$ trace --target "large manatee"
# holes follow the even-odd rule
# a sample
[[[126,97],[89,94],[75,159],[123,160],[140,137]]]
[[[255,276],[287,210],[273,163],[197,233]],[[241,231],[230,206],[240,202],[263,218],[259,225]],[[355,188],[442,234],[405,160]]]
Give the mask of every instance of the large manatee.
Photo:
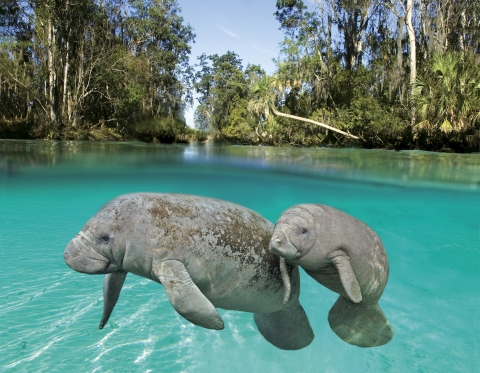
[[[189,195],[141,193],[122,196],[110,202],[88,221],[82,230],[70,241],[64,252],[64,260],[75,271],[91,274],[105,274],[104,285],[104,309],[100,329],[106,324],[115,305],[128,272],[144,277],[162,284],[174,309],[187,320],[202,327],[219,330],[224,328],[224,322],[215,308],[252,312],[259,331],[269,342],[281,349],[300,349],[310,344],[314,336],[305,312],[299,302],[300,282],[298,269],[291,267],[282,275],[292,278],[291,292],[286,303],[282,301],[284,290],[278,258],[268,250],[274,226],[258,214],[242,206],[219,200]]]
[[[374,231],[361,221],[343,212],[329,206],[312,204],[296,205],[285,211],[277,221],[270,245],[270,250],[281,257],[281,268],[287,263],[302,267],[316,281],[340,295],[329,313],[328,320],[333,331],[346,342],[362,347],[373,347],[388,343],[393,336],[393,331],[378,303],[388,280],[389,268],[386,252],[380,239]],[[284,281],[288,284],[288,276],[284,276]],[[288,285],[286,291],[288,297]]]

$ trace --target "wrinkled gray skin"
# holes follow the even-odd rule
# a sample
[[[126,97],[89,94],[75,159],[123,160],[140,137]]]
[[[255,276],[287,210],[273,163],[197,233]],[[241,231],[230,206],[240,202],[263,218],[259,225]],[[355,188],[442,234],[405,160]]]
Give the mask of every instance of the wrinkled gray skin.
[[[106,324],[115,305],[128,272],[144,277],[162,284],[174,309],[187,320],[202,327],[219,330],[224,328],[224,324],[216,308],[252,312],[259,331],[269,342],[281,349],[300,349],[310,344],[314,336],[306,315],[298,300],[300,280],[298,270],[292,266],[287,269],[287,275],[292,279],[291,292],[287,302],[283,304],[283,285],[278,258],[268,250],[273,228],[272,224],[254,212],[238,205],[218,200],[188,195],[143,193],[122,196],[114,200],[101,209],[69,243],[64,252],[65,261],[73,270],[90,274],[105,274],[104,287],[104,309],[100,329]]]
[[[283,213],[277,223],[270,244],[271,252],[278,255],[288,263],[301,267],[314,279],[340,296],[330,311],[328,319],[332,330],[341,338],[348,343],[362,347],[373,347],[388,343],[393,336],[393,331],[378,303],[388,280],[389,269],[387,256],[380,238],[366,224],[339,210],[323,205],[306,204],[292,207]]]

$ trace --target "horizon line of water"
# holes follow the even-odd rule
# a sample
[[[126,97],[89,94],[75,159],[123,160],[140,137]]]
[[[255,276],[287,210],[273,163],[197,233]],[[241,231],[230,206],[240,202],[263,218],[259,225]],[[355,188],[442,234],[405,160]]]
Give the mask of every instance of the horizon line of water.
[[[412,187],[444,188],[476,191],[480,190],[480,154],[459,154],[410,151],[373,150],[349,148],[305,148],[250,146],[238,146],[213,143],[170,144],[150,144],[135,142],[92,142],[21,140],[0,140],[0,175],[13,176],[26,172],[45,171],[45,170],[67,172],[74,169],[77,173],[79,164],[83,167],[82,171],[107,173],[120,165],[126,168],[146,168],[162,164],[195,165],[257,169],[274,172],[291,173],[330,179]],[[378,161],[379,154],[383,160],[379,165]]]

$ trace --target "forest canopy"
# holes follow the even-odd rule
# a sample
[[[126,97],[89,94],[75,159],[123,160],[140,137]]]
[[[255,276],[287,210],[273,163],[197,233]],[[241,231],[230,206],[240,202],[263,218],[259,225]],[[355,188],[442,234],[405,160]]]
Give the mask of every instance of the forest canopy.
[[[233,50],[220,55],[201,55],[194,66],[189,65],[190,46],[195,37],[194,31],[182,17],[177,0],[115,0],[74,2],[70,0],[4,0],[0,5],[0,137],[111,140],[136,137],[148,141],[176,141],[208,136],[240,144],[311,146],[329,145],[460,151],[478,151],[480,124],[480,2],[473,0],[317,0],[306,2],[299,0],[278,0],[271,10],[284,34],[274,73],[269,75],[259,65],[245,64]],[[198,105],[195,112],[196,131],[186,128],[184,116],[185,108],[193,103],[194,97]]]
[[[189,63],[190,45],[195,36],[191,26],[185,25],[176,0],[115,0],[99,1],[43,0],[19,1],[5,0],[0,11],[1,48],[0,53],[0,110],[3,121],[11,123],[10,128],[15,131],[17,125],[33,132],[33,136],[55,138],[62,136],[97,139],[115,139],[134,132],[172,135],[185,129],[183,110],[192,99],[188,89],[193,70]]]

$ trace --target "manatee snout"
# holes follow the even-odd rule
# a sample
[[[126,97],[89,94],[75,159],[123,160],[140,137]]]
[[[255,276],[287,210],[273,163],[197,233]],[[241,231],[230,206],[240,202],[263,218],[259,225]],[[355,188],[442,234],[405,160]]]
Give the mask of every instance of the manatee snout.
[[[301,254],[297,249],[290,241],[287,235],[283,230],[275,228],[274,232],[271,239],[269,249],[273,254],[280,256],[286,259],[293,259],[299,257]]]
[[[78,272],[92,274],[102,274],[107,272],[107,270],[110,266],[110,261],[87,246],[83,243],[77,243],[78,236],[69,242],[64,251],[64,260],[69,267]]]

